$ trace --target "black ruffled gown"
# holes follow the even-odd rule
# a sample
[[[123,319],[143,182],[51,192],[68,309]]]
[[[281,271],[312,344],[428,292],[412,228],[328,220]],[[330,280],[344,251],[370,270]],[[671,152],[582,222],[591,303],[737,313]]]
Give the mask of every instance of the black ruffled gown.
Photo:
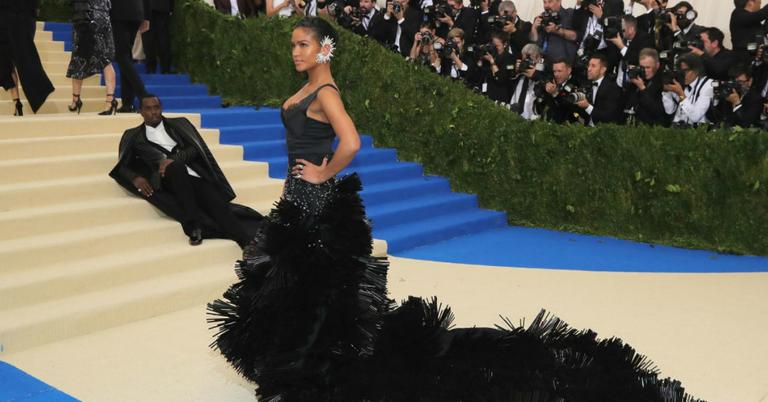
[[[288,176],[283,196],[267,218],[259,236],[260,253],[235,264],[240,281],[229,288],[222,299],[209,303],[209,321],[218,331],[211,346],[218,349],[240,374],[259,385],[256,394],[262,401],[366,401],[429,402],[476,401],[579,401],[588,402],[693,401],[676,380],[659,379],[654,365],[616,337],[600,341],[591,330],[576,330],[542,311],[526,329],[506,321],[495,328],[451,328],[452,312],[434,299],[428,300],[412,297],[397,306],[386,296],[387,259],[372,257],[371,231],[360,196],[361,181],[355,174],[316,185]],[[333,130],[330,125],[306,117],[307,106],[316,98],[317,90],[293,107],[282,112],[291,164],[299,157],[317,164],[332,153]]]

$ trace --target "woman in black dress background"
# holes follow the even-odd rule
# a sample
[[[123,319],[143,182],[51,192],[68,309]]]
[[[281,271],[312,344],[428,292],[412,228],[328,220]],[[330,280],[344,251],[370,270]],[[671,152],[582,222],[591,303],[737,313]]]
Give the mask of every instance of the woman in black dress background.
[[[497,401],[662,402],[691,401],[677,381],[659,379],[653,364],[617,338],[599,340],[592,330],[575,331],[562,321],[543,312],[526,328],[505,321],[505,327],[452,329],[453,313],[434,299],[426,301],[412,296],[398,307],[387,296],[386,279],[388,264],[386,258],[371,257],[372,236],[359,193],[362,184],[356,174],[335,178],[353,159],[360,145],[359,135],[343,104],[333,79],[329,62],[339,37],[327,21],[310,16],[297,23],[291,38],[292,56],[296,70],[307,74],[308,82],[282,105],[281,118],[285,127],[290,169],[281,199],[267,218],[257,241],[259,252],[235,264],[240,281],[229,288],[222,299],[209,303],[209,320],[218,331],[213,344],[242,375],[258,384],[257,395],[264,402],[304,401],[399,401],[406,402]],[[340,142],[334,154],[331,144],[336,136]]]
[[[70,111],[79,113],[82,107],[80,96],[84,79],[103,72],[106,86],[106,101],[108,108],[98,114],[105,115],[115,114],[117,107],[117,102],[114,96],[116,81],[115,71],[111,63],[115,56],[115,48],[110,18],[111,0],[74,0],[73,31],[73,50],[66,76],[72,79],[72,103],[69,107]]]

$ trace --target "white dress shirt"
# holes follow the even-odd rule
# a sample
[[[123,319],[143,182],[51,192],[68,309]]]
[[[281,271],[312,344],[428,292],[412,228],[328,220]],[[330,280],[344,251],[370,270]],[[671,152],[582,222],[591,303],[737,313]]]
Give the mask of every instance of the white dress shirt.
[[[163,122],[159,122],[161,123],[155,128],[145,124],[146,132],[146,136],[148,140],[156,144],[170,152],[178,145],[167,133],[164,127]],[[199,174],[189,167],[187,165],[187,170],[189,175],[200,178]]]
[[[684,87],[685,98],[678,106],[673,122],[678,123],[696,124],[709,122],[705,115],[711,106],[714,98],[714,89],[712,85],[712,81],[705,77],[699,77],[689,85]]]
[[[230,0],[231,10],[231,15],[233,16],[237,16],[239,13],[238,1],[236,0]]]

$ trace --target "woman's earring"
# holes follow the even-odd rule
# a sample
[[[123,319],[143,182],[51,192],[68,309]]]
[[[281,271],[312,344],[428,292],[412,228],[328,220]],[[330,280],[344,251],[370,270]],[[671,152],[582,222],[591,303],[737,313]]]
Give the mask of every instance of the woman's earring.
[[[329,36],[325,36],[320,43],[321,47],[321,51],[317,54],[316,59],[316,64],[322,64],[329,63],[334,55],[333,53],[335,49],[335,44]]]

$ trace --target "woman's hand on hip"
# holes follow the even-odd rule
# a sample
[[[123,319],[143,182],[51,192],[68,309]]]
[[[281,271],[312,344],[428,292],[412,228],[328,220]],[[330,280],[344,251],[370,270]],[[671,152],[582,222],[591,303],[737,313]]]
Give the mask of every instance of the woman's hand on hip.
[[[316,165],[304,159],[296,159],[296,163],[291,170],[291,175],[313,184],[320,184],[330,179],[326,175],[326,168],[328,164],[328,160],[326,156],[323,160],[321,165]]]

